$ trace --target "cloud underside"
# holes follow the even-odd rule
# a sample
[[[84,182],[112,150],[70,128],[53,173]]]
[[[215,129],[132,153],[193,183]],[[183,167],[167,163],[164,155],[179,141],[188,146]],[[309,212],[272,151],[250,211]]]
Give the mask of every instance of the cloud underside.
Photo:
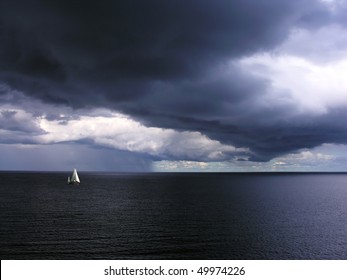
[[[297,1],[244,1],[100,1],[96,2],[46,1],[15,1],[3,0],[0,7],[0,142],[6,144],[55,145],[72,143],[135,154],[147,160],[157,162],[156,169],[187,169],[226,168],[216,166],[217,162],[233,163],[246,169],[257,164],[293,168],[293,162],[303,159],[292,155],[313,154],[308,163],[332,161],[337,158],[314,150],[329,143],[343,148],[347,143],[347,40],[346,1],[321,1],[317,0]]]
[[[204,135],[199,132],[185,131],[178,132],[172,129],[166,129],[154,127],[147,127],[139,122],[132,119],[128,116],[103,109],[83,110],[75,112],[75,116],[61,113],[70,109],[60,107],[60,112],[53,116],[55,117],[44,115],[35,115],[20,108],[5,106],[7,107],[0,107],[0,121],[7,123],[7,127],[0,129],[0,134],[3,144],[8,144],[12,143],[19,144],[25,143],[31,145],[35,144],[46,145],[64,143],[77,143],[93,145],[99,147],[142,154],[146,157],[156,160],[171,159],[201,161],[222,161],[235,157],[248,155],[250,151],[246,148],[236,148],[230,145],[225,145]],[[57,108],[49,105],[51,114]]]

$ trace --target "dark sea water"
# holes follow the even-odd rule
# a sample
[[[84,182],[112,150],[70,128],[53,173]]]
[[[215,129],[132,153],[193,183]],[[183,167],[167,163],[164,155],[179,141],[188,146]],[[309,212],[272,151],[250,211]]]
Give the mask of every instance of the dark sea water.
[[[281,173],[251,174],[216,174],[210,173],[164,174],[160,173],[136,174],[80,173],[82,184],[78,186],[66,185],[66,173],[28,173],[0,172],[0,259],[347,259],[347,174],[285,174]]]

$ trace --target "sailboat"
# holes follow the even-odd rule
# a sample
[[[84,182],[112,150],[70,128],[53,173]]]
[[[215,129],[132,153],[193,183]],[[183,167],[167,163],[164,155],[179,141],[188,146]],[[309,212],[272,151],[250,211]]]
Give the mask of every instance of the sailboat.
[[[73,172],[71,176],[71,178],[69,175],[67,183],[69,184],[78,185],[80,184],[80,180],[76,169],[74,168]]]

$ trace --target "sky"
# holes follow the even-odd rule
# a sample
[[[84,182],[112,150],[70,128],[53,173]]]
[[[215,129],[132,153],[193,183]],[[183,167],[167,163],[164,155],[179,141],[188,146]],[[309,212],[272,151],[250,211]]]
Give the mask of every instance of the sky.
[[[347,171],[347,0],[130,0],[69,1],[65,0],[0,0],[0,170],[72,170],[130,172],[240,172],[283,171]]]

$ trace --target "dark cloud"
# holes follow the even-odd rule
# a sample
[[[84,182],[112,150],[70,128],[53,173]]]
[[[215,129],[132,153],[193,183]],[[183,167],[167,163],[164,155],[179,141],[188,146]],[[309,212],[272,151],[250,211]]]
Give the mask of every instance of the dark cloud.
[[[312,9],[313,1],[290,1],[230,1],[226,0],[210,1],[96,1],[4,1],[2,2],[1,23],[2,27],[1,70],[8,74],[22,74],[64,83],[82,83],[81,88],[87,80],[92,84],[106,86],[105,94],[119,95],[123,89],[114,83],[134,80],[138,83],[143,80],[164,80],[185,79],[199,75],[208,68],[224,61],[225,57],[231,58],[270,48],[285,38],[291,23],[304,15],[298,13],[306,5]],[[108,94],[107,85],[112,88]]]
[[[47,54],[46,50],[39,48],[39,42],[32,42],[36,40],[29,35],[31,34],[24,34],[20,36],[10,29],[5,32],[1,35],[2,45],[1,67],[8,72],[13,72],[18,75],[28,76],[32,78],[46,78],[53,81],[58,81],[60,82],[64,80],[64,72],[61,67],[61,65]]]
[[[260,101],[269,87],[269,81],[252,76],[234,65],[232,61],[256,52],[267,51],[276,47],[286,38],[293,27],[312,29],[335,22],[343,25],[345,21],[340,12],[332,12],[320,1],[237,0],[143,1],[78,1],[2,0],[0,7],[0,80],[27,95],[52,104],[67,105],[76,108],[105,106],[131,115],[148,125],[183,130],[201,131],[214,139],[240,147],[250,147],[254,155],[252,159],[261,161],[305,147],[310,148],[325,142],[344,143],[346,127],[335,120],[345,116],[343,111],[329,113],[325,118],[311,118],[305,114],[299,115],[305,122],[286,118],[294,109],[293,104],[265,108]],[[52,113],[51,118],[59,118]]]

